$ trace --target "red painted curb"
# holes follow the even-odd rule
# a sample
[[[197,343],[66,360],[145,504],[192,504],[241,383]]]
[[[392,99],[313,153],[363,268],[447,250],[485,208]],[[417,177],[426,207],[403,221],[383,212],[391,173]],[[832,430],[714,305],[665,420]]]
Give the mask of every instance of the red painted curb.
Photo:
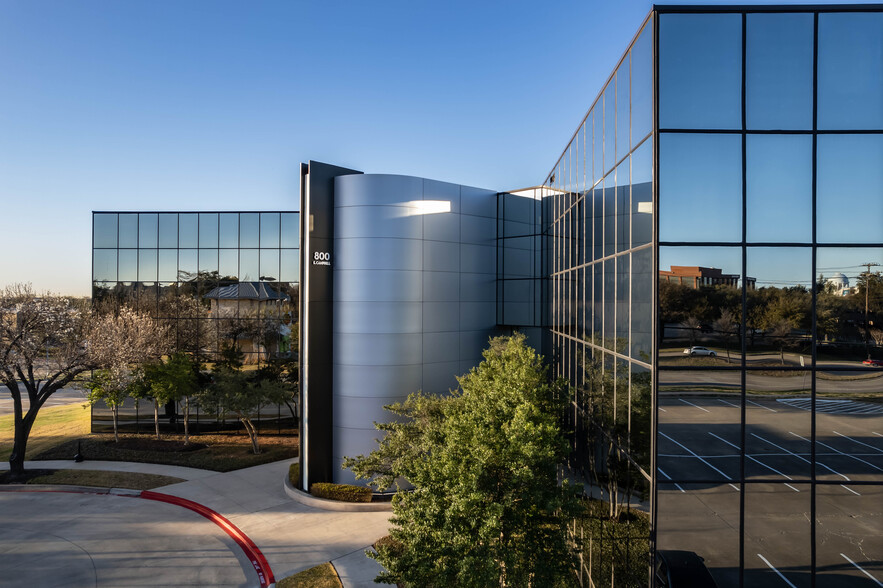
[[[141,498],[163,502],[186,508],[197,513],[213,522],[224,530],[242,549],[251,562],[259,578],[261,587],[266,588],[275,582],[270,566],[260,550],[248,536],[227,519],[215,511],[201,504],[180,497],[149,491],[143,491],[139,494]]]
[[[6,487],[0,488],[0,492],[42,492],[96,494],[135,498],[142,498],[166,503],[186,508],[206,518],[217,525],[229,535],[241,548],[252,564],[259,578],[261,588],[267,588],[275,583],[275,579],[268,563],[260,550],[248,536],[227,519],[215,511],[201,504],[180,497],[149,491],[122,491],[118,493],[108,489],[102,489],[96,488],[94,492],[90,489],[73,487],[47,488]]]

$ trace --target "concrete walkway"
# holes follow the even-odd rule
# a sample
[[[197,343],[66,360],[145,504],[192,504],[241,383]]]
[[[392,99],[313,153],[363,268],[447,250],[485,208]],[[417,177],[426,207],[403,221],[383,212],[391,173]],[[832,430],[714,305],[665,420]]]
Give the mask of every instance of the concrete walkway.
[[[174,476],[187,481],[154,489],[154,491],[191,500],[218,512],[244,532],[257,546],[266,558],[276,578],[283,578],[297,572],[328,561],[334,564],[346,588],[374,586],[373,579],[380,569],[376,562],[367,558],[363,553],[375,541],[388,533],[390,512],[339,512],[325,511],[299,504],[287,496],[283,489],[283,482],[290,464],[298,460],[292,459],[225,473],[171,466],[122,462],[86,461],[77,465],[71,461],[53,461],[27,462],[26,467],[54,469],[94,469],[137,472]],[[0,509],[0,526],[4,525],[7,513]],[[246,570],[248,578],[255,576],[253,570]]]

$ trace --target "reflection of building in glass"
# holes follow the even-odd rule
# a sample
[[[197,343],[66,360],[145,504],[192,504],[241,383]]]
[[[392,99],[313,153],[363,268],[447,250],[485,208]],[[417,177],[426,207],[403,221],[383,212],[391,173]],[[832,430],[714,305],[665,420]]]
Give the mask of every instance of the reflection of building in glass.
[[[234,346],[244,353],[246,364],[257,364],[271,359],[296,357],[296,338],[291,338],[291,326],[299,321],[299,212],[240,212],[162,213],[94,212],[93,217],[93,303],[100,305],[129,304],[169,324],[175,336],[175,350],[191,353],[206,362],[213,362],[224,347]],[[294,424],[289,407],[265,407],[258,426],[268,432],[291,431]],[[121,412],[123,429],[136,430],[152,426],[152,412],[129,402]],[[197,412],[194,430],[211,430],[225,426],[213,416]],[[106,411],[99,405],[93,406],[93,431],[107,427]],[[181,423],[172,422],[172,430]]]
[[[741,274],[723,274],[722,269],[696,266],[671,266],[671,270],[659,270],[660,280],[698,288],[702,286],[715,286],[720,285],[738,287],[741,278]],[[756,280],[750,277],[746,277],[747,287],[752,290],[755,286]]]
[[[831,285],[834,290],[834,293],[839,296],[848,296],[852,291],[850,286],[848,277],[844,274],[838,272],[831,277],[826,279],[826,283]]]
[[[672,551],[696,553],[721,587],[795,585],[851,586],[883,575],[878,555],[883,550],[878,504],[883,498],[883,406],[883,374],[861,364],[868,356],[883,359],[883,337],[870,326],[883,306],[883,290],[825,278],[842,267],[859,273],[883,251],[883,59],[883,7],[655,7],[546,179],[550,257],[551,347],[545,351],[574,388],[572,469],[595,487],[595,494],[618,503],[586,529],[588,573],[594,586],[646,585],[675,561]],[[609,552],[598,546],[614,536]],[[686,259],[691,266],[668,265]]]

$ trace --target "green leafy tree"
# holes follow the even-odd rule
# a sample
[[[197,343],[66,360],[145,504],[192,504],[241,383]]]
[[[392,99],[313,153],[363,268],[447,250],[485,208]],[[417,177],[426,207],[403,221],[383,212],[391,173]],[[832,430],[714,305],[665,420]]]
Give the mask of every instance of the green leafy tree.
[[[221,357],[215,365],[213,376],[213,383],[201,390],[197,396],[200,405],[208,409],[221,413],[232,413],[239,419],[249,437],[254,454],[260,454],[260,449],[257,429],[253,421],[254,415],[263,404],[282,404],[290,401],[293,393],[290,385],[264,370],[256,370],[250,373],[242,372],[243,353],[234,348],[224,348],[221,353]]]
[[[185,444],[189,444],[189,419],[191,404],[191,398],[199,391],[200,383],[200,366],[199,361],[185,353],[177,352],[168,357],[165,361],[160,361],[145,367],[144,376],[146,387],[138,387],[136,394],[140,395],[145,392],[154,399],[154,414],[156,439],[160,439],[159,426],[159,406],[171,402],[183,402],[184,408],[184,418]]]
[[[130,389],[132,383],[127,374],[118,370],[96,370],[85,383],[85,387],[89,390],[88,399],[89,403],[93,405],[101,400],[111,409],[115,443],[119,441],[118,427],[119,415],[119,408],[130,395]]]
[[[549,587],[568,584],[574,569],[566,528],[580,506],[575,486],[557,484],[559,468],[568,449],[559,422],[570,393],[563,381],[551,382],[539,356],[525,344],[524,335],[492,339],[481,364],[459,379],[460,388],[444,398],[414,393],[406,401],[386,408],[398,417],[392,422],[376,426],[386,433],[377,450],[366,456],[344,459],[359,478],[374,478],[368,483],[385,489],[394,483],[413,486],[413,492],[399,492],[393,500],[392,541],[380,547],[375,557],[388,571],[378,576],[378,581],[424,587],[471,586],[526,586]]]

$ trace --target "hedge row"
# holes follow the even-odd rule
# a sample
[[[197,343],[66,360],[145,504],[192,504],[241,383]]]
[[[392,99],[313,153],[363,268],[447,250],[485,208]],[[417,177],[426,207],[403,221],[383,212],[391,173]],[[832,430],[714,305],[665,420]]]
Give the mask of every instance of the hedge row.
[[[327,483],[315,483],[310,486],[310,494],[317,497],[333,500],[348,502],[371,502],[373,491],[369,488],[352,485]]]

